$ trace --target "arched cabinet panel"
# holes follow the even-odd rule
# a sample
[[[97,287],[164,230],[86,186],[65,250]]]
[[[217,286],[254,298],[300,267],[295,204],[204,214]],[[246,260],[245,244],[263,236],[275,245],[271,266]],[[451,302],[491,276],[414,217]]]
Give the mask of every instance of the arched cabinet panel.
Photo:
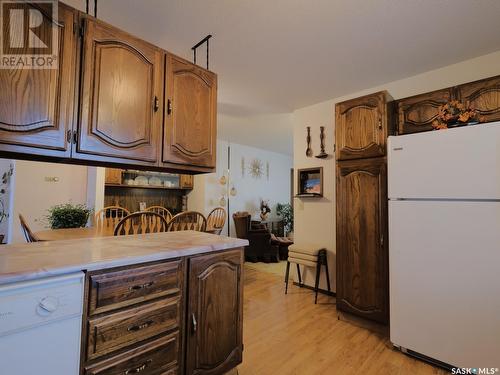
[[[402,99],[397,102],[398,120],[398,134],[405,134],[431,130],[433,130],[432,123],[438,116],[440,106],[452,100],[453,96],[453,90],[450,88],[447,89],[439,90]]]
[[[387,208],[386,169],[385,158],[372,159],[338,162],[337,167],[336,204],[337,214],[337,307],[341,310],[384,323],[388,320],[388,273],[387,232]]]
[[[242,291],[242,250],[236,250],[217,254],[190,258],[189,279],[189,295],[186,336],[187,354],[186,370],[188,375],[210,375],[223,374],[242,362]]]
[[[389,130],[387,102],[388,94],[385,92],[380,92],[337,104],[335,125],[336,135],[336,156],[337,160],[344,160],[383,156],[386,154],[386,140]]]
[[[460,98],[463,103],[473,108],[477,111],[479,117],[482,122],[487,122],[500,121],[500,76],[496,76],[491,78],[466,84],[460,85],[457,90]]]
[[[73,109],[76,74],[76,36],[73,29],[77,18],[77,13],[63,4],[59,4],[57,23],[50,20],[50,13],[41,12],[45,21],[40,25],[39,35],[51,33],[58,39],[54,46],[58,50],[53,69],[35,69],[31,68],[21,69],[0,69],[0,151],[60,157],[69,156],[70,151],[67,139],[67,131],[73,129]],[[15,52],[19,54],[30,53],[27,47],[22,51]],[[29,3],[25,5],[26,9],[30,7]]]
[[[163,55],[160,49],[97,20],[88,18],[85,22],[84,27],[80,121],[75,158],[100,158],[104,160],[118,161],[122,159],[128,164],[157,164],[159,136],[162,127],[163,77]]]
[[[163,163],[185,164],[202,167],[215,167],[216,147],[216,135],[217,125],[216,121],[217,103],[217,78],[215,74],[167,53],[166,62],[166,89],[167,93],[165,111],[165,129],[163,143]]]

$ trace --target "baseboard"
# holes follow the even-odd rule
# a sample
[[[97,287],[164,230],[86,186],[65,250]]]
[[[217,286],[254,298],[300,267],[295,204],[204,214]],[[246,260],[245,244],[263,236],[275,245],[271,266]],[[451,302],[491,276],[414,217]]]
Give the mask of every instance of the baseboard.
[[[455,367],[449,364],[438,360],[427,356],[417,352],[405,348],[399,347],[395,345],[394,347],[398,350],[407,355],[418,359],[437,367],[439,367],[451,372]]]
[[[318,290],[319,293],[330,296],[335,297],[336,297],[336,293],[332,291],[328,291],[320,288]],[[294,281],[293,284],[293,285],[311,290],[315,291],[314,290],[314,287],[304,284],[299,284],[299,283]]]
[[[352,324],[360,328],[363,328],[375,333],[381,334],[385,337],[389,338],[389,325],[385,325],[375,321],[360,317],[348,312],[341,311],[337,308],[337,319]]]

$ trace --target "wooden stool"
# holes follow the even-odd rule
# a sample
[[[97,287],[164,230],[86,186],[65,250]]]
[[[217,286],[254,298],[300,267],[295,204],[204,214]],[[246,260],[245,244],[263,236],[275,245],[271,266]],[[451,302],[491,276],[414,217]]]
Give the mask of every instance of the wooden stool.
[[[290,264],[291,263],[296,263],[299,282],[299,287],[303,287],[300,270],[300,265],[316,268],[315,285],[314,289],[315,293],[315,304],[317,303],[321,266],[324,265],[325,267],[328,291],[331,292],[326,249],[320,249],[316,247],[299,246],[295,244],[289,246],[289,248],[285,278],[285,294],[287,294]]]

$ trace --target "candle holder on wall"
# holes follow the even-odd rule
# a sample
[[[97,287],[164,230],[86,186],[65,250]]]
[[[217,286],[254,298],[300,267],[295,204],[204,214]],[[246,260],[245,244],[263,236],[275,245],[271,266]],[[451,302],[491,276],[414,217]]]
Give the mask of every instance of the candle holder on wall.
[[[324,126],[320,126],[320,146],[321,150],[320,154],[317,155],[316,158],[323,159],[328,157],[329,156],[325,151],[325,142]]]

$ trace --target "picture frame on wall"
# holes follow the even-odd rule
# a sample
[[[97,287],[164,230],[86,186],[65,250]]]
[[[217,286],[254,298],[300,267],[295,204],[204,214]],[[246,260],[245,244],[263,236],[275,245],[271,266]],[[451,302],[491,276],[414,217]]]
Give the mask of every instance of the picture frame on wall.
[[[297,169],[298,176],[297,180],[298,182],[297,197],[323,197],[323,167],[318,167],[314,168]]]

